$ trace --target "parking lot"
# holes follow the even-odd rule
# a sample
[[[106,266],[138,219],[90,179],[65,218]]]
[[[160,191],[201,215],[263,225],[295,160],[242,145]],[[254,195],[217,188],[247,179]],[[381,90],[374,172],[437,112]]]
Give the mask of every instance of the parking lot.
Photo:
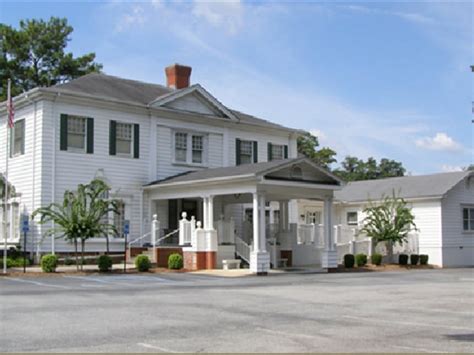
[[[156,274],[32,277],[24,278],[0,277],[0,352],[271,352],[474,352],[474,269],[451,269],[395,272],[338,274],[287,274],[258,277],[227,278],[176,273]]]

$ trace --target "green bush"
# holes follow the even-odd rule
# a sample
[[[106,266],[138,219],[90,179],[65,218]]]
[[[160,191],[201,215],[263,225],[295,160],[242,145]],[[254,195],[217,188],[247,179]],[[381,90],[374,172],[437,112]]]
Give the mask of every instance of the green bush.
[[[355,255],[355,259],[357,266],[365,266],[367,263],[367,255],[362,253],[360,253]]]
[[[344,264],[345,268],[353,268],[355,261],[354,255],[352,254],[345,254],[344,257]]]
[[[371,255],[371,263],[378,266],[382,264],[382,255],[378,253],[373,253],[375,254]]]
[[[399,265],[407,265],[408,263],[408,255],[404,254],[400,254],[399,257]]]
[[[23,257],[19,257],[13,258],[11,257],[7,257],[7,268],[18,267],[23,267]],[[29,259],[27,257],[26,259],[26,266],[29,266],[31,263]],[[0,261],[0,268],[2,264],[3,266],[3,258],[1,258]]]
[[[171,269],[182,269],[183,267],[183,258],[180,254],[176,253],[172,253],[174,254],[169,255],[168,262],[168,268]]]
[[[40,264],[41,264],[42,271],[47,273],[51,273],[55,272],[58,264],[58,257],[55,255],[50,254],[42,256]]]
[[[420,264],[422,265],[426,265],[428,264],[429,256],[425,254],[421,254],[423,255],[419,255],[420,259]]]
[[[64,261],[64,265],[73,265],[75,264],[75,260],[74,259],[69,257],[65,257]]]
[[[111,270],[113,263],[112,259],[110,256],[106,255],[101,255],[98,259],[97,264],[100,272],[107,272]]]
[[[135,260],[135,265],[138,271],[143,272],[148,271],[150,268],[151,267],[151,263],[147,255],[139,255]]]
[[[417,254],[411,254],[410,257],[410,264],[413,265],[417,265],[420,258],[421,257]]]

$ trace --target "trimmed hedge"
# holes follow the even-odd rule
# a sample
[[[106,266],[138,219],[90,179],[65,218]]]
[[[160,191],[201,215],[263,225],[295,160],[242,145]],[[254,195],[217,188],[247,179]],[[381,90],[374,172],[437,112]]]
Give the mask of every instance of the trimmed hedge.
[[[371,255],[371,263],[378,266],[382,264],[382,255],[378,253],[375,253]]]
[[[365,266],[367,263],[367,255],[363,253],[360,253],[355,255],[355,259],[357,266]]]
[[[352,268],[354,267],[355,259],[353,254],[345,254],[344,257],[344,266],[347,268]]]
[[[428,264],[429,256],[430,255],[423,254],[419,256],[420,258],[420,264],[422,265],[426,265]]]
[[[106,255],[101,255],[98,259],[97,264],[100,272],[107,272],[111,270],[113,263],[112,259],[110,256]]]
[[[407,265],[408,263],[408,255],[404,254],[400,254],[399,257],[399,265]]]
[[[43,272],[50,273],[54,273],[56,270],[58,263],[58,257],[55,255],[50,254],[42,256],[40,263]]]
[[[138,255],[135,260],[135,265],[138,271],[143,272],[144,272],[148,271],[151,267],[151,263],[147,255]]]
[[[174,254],[169,255],[168,260],[168,268],[170,269],[174,269],[178,270],[183,268],[183,258],[180,254],[176,253],[172,253]]]
[[[23,257],[14,257],[16,258],[7,257],[7,268],[18,267],[23,267]],[[31,264],[29,259],[27,257],[26,259],[26,266],[28,266]],[[0,265],[3,265],[3,258],[0,258]]]
[[[418,254],[411,254],[410,257],[410,264],[413,265],[417,265],[420,258]]]

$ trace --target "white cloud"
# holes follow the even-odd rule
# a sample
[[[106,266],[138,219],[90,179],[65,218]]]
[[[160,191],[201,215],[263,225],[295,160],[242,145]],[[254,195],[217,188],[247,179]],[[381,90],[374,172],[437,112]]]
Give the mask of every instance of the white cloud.
[[[441,166],[441,170],[444,172],[455,172],[462,171],[464,167],[458,166],[444,164]]]
[[[196,0],[193,5],[192,14],[200,21],[204,20],[212,26],[221,29],[230,34],[235,34],[242,28],[243,22],[243,7],[240,1],[206,1]]]
[[[425,137],[417,139],[415,143],[418,147],[431,150],[448,151],[458,151],[462,149],[461,145],[452,138],[445,133],[441,132],[436,133],[434,137]]]
[[[147,21],[146,13],[143,7],[135,5],[131,8],[130,12],[127,13],[122,16],[116,25],[116,31],[121,32],[133,26],[138,26],[142,27]]]

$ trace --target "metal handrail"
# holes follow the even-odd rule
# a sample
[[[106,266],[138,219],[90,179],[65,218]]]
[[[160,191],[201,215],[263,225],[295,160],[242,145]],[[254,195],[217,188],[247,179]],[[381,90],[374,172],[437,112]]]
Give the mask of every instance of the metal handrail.
[[[151,235],[151,232],[149,232],[145,234],[140,237],[137,238],[132,241],[131,240],[128,244],[128,245],[130,249],[130,246],[136,242],[137,242],[150,235]]]
[[[180,231],[178,230],[180,229],[177,229],[160,238],[156,241],[156,244],[160,244],[158,243],[161,242],[161,241],[170,237]]]
[[[245,260],[245,261],[250,262],[250,256],[251,248],[249,244],[248,244],[243,240],[237,236],[235,238],[235,242],[236,248],[235,250],[237,254]]]

